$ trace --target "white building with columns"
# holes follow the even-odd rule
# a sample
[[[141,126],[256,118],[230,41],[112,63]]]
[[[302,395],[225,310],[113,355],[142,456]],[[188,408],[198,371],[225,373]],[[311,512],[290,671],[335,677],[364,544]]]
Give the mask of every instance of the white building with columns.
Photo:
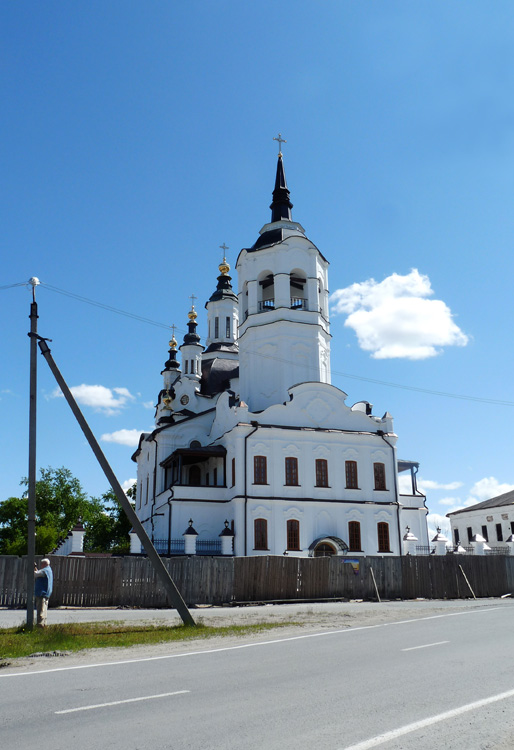
[[[157,400],[154,431],[142,434],[134,458],[138,466],[136,512],[160,552],[173,554],[298,555],[400,555],[407,525],[422,546],[428,546],[425,498],[416,488],[417,462],[398,461],[393,420],[389,412],[377,418],[367,400],[348,406],[345,392],[331,385],[328,262],[293,216],[281,152],[279,153],[270,222],[263,226],[254,245],[240,251],[236,264],[238,279],[236,295],[226,260],[220,266],[216,289],[206,303],[207,325],[205,348],[197,332],[197,313],[193,305],[188,315],[188,330],[180,347],[173,336],[163,372],[163,386]],[[412,490],[410,495],[399,495],[398,472],[410,471]]]

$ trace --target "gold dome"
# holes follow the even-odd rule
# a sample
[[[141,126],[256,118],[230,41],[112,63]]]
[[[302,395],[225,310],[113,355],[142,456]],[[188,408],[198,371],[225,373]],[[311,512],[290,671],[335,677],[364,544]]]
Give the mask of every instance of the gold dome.
[[[228,274],[230,270],[230,266],[227,262],[225,256],[222,262],[219,266],[219,270],[222,275],[226,275]]]
[[[188,314],[188,316],[189,320],[194,321],[195,321],[197,317],[198,317],[193,304],[191,311]]]
[[[175,350],[177,347],[177,342],[174,336],[174,334],[169,342],[170,349]]]

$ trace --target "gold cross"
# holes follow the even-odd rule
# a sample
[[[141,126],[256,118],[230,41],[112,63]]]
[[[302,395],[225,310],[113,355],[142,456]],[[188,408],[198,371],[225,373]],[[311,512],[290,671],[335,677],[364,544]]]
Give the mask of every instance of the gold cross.
[[[274,140],[278,141],[279,151],[279,156],[282,156],[281,148],[281,144],[287,142],[287,140],[283,139],[282,140],[281,133],[280,134],[279,132],[278,137],[273,137],[273,141]]]

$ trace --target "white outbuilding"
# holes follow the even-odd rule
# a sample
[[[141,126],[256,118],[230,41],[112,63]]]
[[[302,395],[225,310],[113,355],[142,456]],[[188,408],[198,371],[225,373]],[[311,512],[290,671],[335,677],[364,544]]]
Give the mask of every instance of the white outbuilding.
[[[401,555],[406,526],[421,547],[428,547],[425,497],[416,488],[417,461],[398,461],[392,415],[375,416],[367,400],[348,406],[346,393],[331,384],[328,261],[293,217],[282,157],[279,152],[270,222],[263,226],[254,244],[240,251],[236,264],[238,276],[237,293],[233,290],[229,263],[222,261],[215,291],[206,302],[207,320],[205,347],[197,331],[197,312],[193,304],[188,315],[188,330],[180,347],[173,335],[163,372],[163,386],[157,400],[154,431],[142,435],[133,458],[138,464],[136,512],[161,554],[209,554],[318,556],[323,555]],[[411,472],[411,494],[399,495],[398,471]]]
[[[491,547],[510,549],[511,545],[510,538],[514,533],[514,489],[498,496],[476,504],[447,514],[450,521],[452,537],[454,544],[472,545],[474,538],[478,535]]]

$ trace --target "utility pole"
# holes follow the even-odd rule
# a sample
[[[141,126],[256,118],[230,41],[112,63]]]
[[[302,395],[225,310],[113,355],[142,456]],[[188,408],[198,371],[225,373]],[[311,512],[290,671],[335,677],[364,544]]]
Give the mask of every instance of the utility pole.
[[[151,541],[115,475],[74,398],[68,386],[54,361],[47,343],[47,339],[37,336],[39,347],[49,366],[64,396],[68,403],[116,496],[138,536],[164,587],[171,605],[176,609],[186,625],[195,626],[196,624],[173,580]]]
[[[32,287],[32,301],[30,309],[30,385],[29,408],[29,455],[28,478],[28,506],[26,579],[27,599],[27,628],[32,631],[34,622],[34,574],[35,554],[36,474],[36,438],[37,416],[37,329],[38,311],[35,293],[36,286],[40,283],[36,277],[32,277],[28,282]]]

